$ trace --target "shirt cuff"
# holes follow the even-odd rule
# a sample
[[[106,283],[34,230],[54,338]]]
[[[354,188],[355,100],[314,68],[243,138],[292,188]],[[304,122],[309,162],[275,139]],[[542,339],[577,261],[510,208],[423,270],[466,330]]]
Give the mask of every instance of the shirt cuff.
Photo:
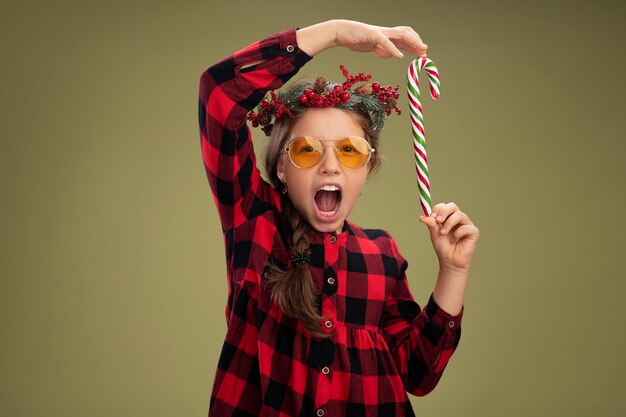
[[[297,39],[296,32],[298,28],[292,28],[281,32],[278,34],[280,47],[290,54],[296,54],[301,55],[308,60],[312,59],[313,57],[308,55],[308,54],[300,49],[297,43]]]
[[[452,315],[443,310],[435,301],[432,293],[425,308],[427,316],[433,323],[449,332],[455,331],[460,328],[464,309],[462,306],[461,312],[457,315]]]

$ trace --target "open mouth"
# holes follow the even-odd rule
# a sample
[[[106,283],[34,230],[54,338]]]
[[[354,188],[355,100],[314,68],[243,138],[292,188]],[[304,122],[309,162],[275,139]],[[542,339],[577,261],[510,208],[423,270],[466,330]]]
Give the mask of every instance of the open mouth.
[[[327,217],[331,217],[336,214],[338,208],[341,201],[341,192],[338,186],[330,185],[324,185],[318,189],[315,195],[315,202],[319,211],[321,215]]]

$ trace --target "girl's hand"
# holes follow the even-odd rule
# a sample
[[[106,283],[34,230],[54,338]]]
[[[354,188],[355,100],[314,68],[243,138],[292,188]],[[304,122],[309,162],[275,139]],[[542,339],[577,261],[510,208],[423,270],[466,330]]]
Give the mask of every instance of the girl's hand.
[[[479,237],[479,229],[474,225],[466,214],[461,211],[455,203],[451,202],[446,204],[440,203],[434,206],[432,210],[431,216],[420,216],[419,221],[427,225],[429,229],[431,239],[435,251],[438,257],[441,270],[457,272],[467,272],[469,268]]]
[[[312,56],[326,49],[336,46],[343,46],[354,51],[371,53],[382,58],[396,57],[401,59],[403,55],[400,49],[417,57],[425,57],[428,47],[411,27],[406,26],[392,27],[394,28],[376,26],[349,20],[332,20],[301,29],[297,32],[299,47],[305,52]]]

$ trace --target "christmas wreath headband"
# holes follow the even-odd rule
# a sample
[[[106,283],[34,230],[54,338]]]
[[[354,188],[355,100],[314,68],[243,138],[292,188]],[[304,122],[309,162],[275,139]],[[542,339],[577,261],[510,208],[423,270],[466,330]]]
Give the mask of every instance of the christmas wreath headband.
[[[344,65],[338,66],[347,80],[341,84],[330,83],[323,77],[318,77],[312,82],[298,83],[283,91],[270,91],[268,99],[263,99],[255,111],[250,111],[247,116],[253,127],[261,127],[265,134],[269,136],[275,120],[285,116],[294,118],[293,109],[306,107],[315,108],[334,107],[348,109],[358,109],[370,115],[373,129],[377,131],[382,130],[386,116],[390,115],[393,109],[399,115],[402,111],[397,107],[398,91],[399,87],[383,86],[376,82],[361,85],[352,90],[355,84],[361,82],[367,82],[372,78],[372,74],[365,74],[361,72],[357,75],[351,75]]]

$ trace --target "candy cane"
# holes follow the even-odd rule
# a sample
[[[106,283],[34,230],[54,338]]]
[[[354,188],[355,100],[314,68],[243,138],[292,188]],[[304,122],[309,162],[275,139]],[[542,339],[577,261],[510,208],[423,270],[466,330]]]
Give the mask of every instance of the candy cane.
[[[427,58],[418,58],[411,63],[408,69],[407,85],[414,149],[418,187],[420,195],[420,202],[423,213],[427,216],[431,214],[431,207],[430,184],[428,176],[428,171],[427,158],[425,146],[425,132],[423,122],[422,106],[421,106],[418,74],[420,69],[425,69],[429,78],[431,99],[436,100],[440,97],[440,83],[438,70],[432,61]]]

